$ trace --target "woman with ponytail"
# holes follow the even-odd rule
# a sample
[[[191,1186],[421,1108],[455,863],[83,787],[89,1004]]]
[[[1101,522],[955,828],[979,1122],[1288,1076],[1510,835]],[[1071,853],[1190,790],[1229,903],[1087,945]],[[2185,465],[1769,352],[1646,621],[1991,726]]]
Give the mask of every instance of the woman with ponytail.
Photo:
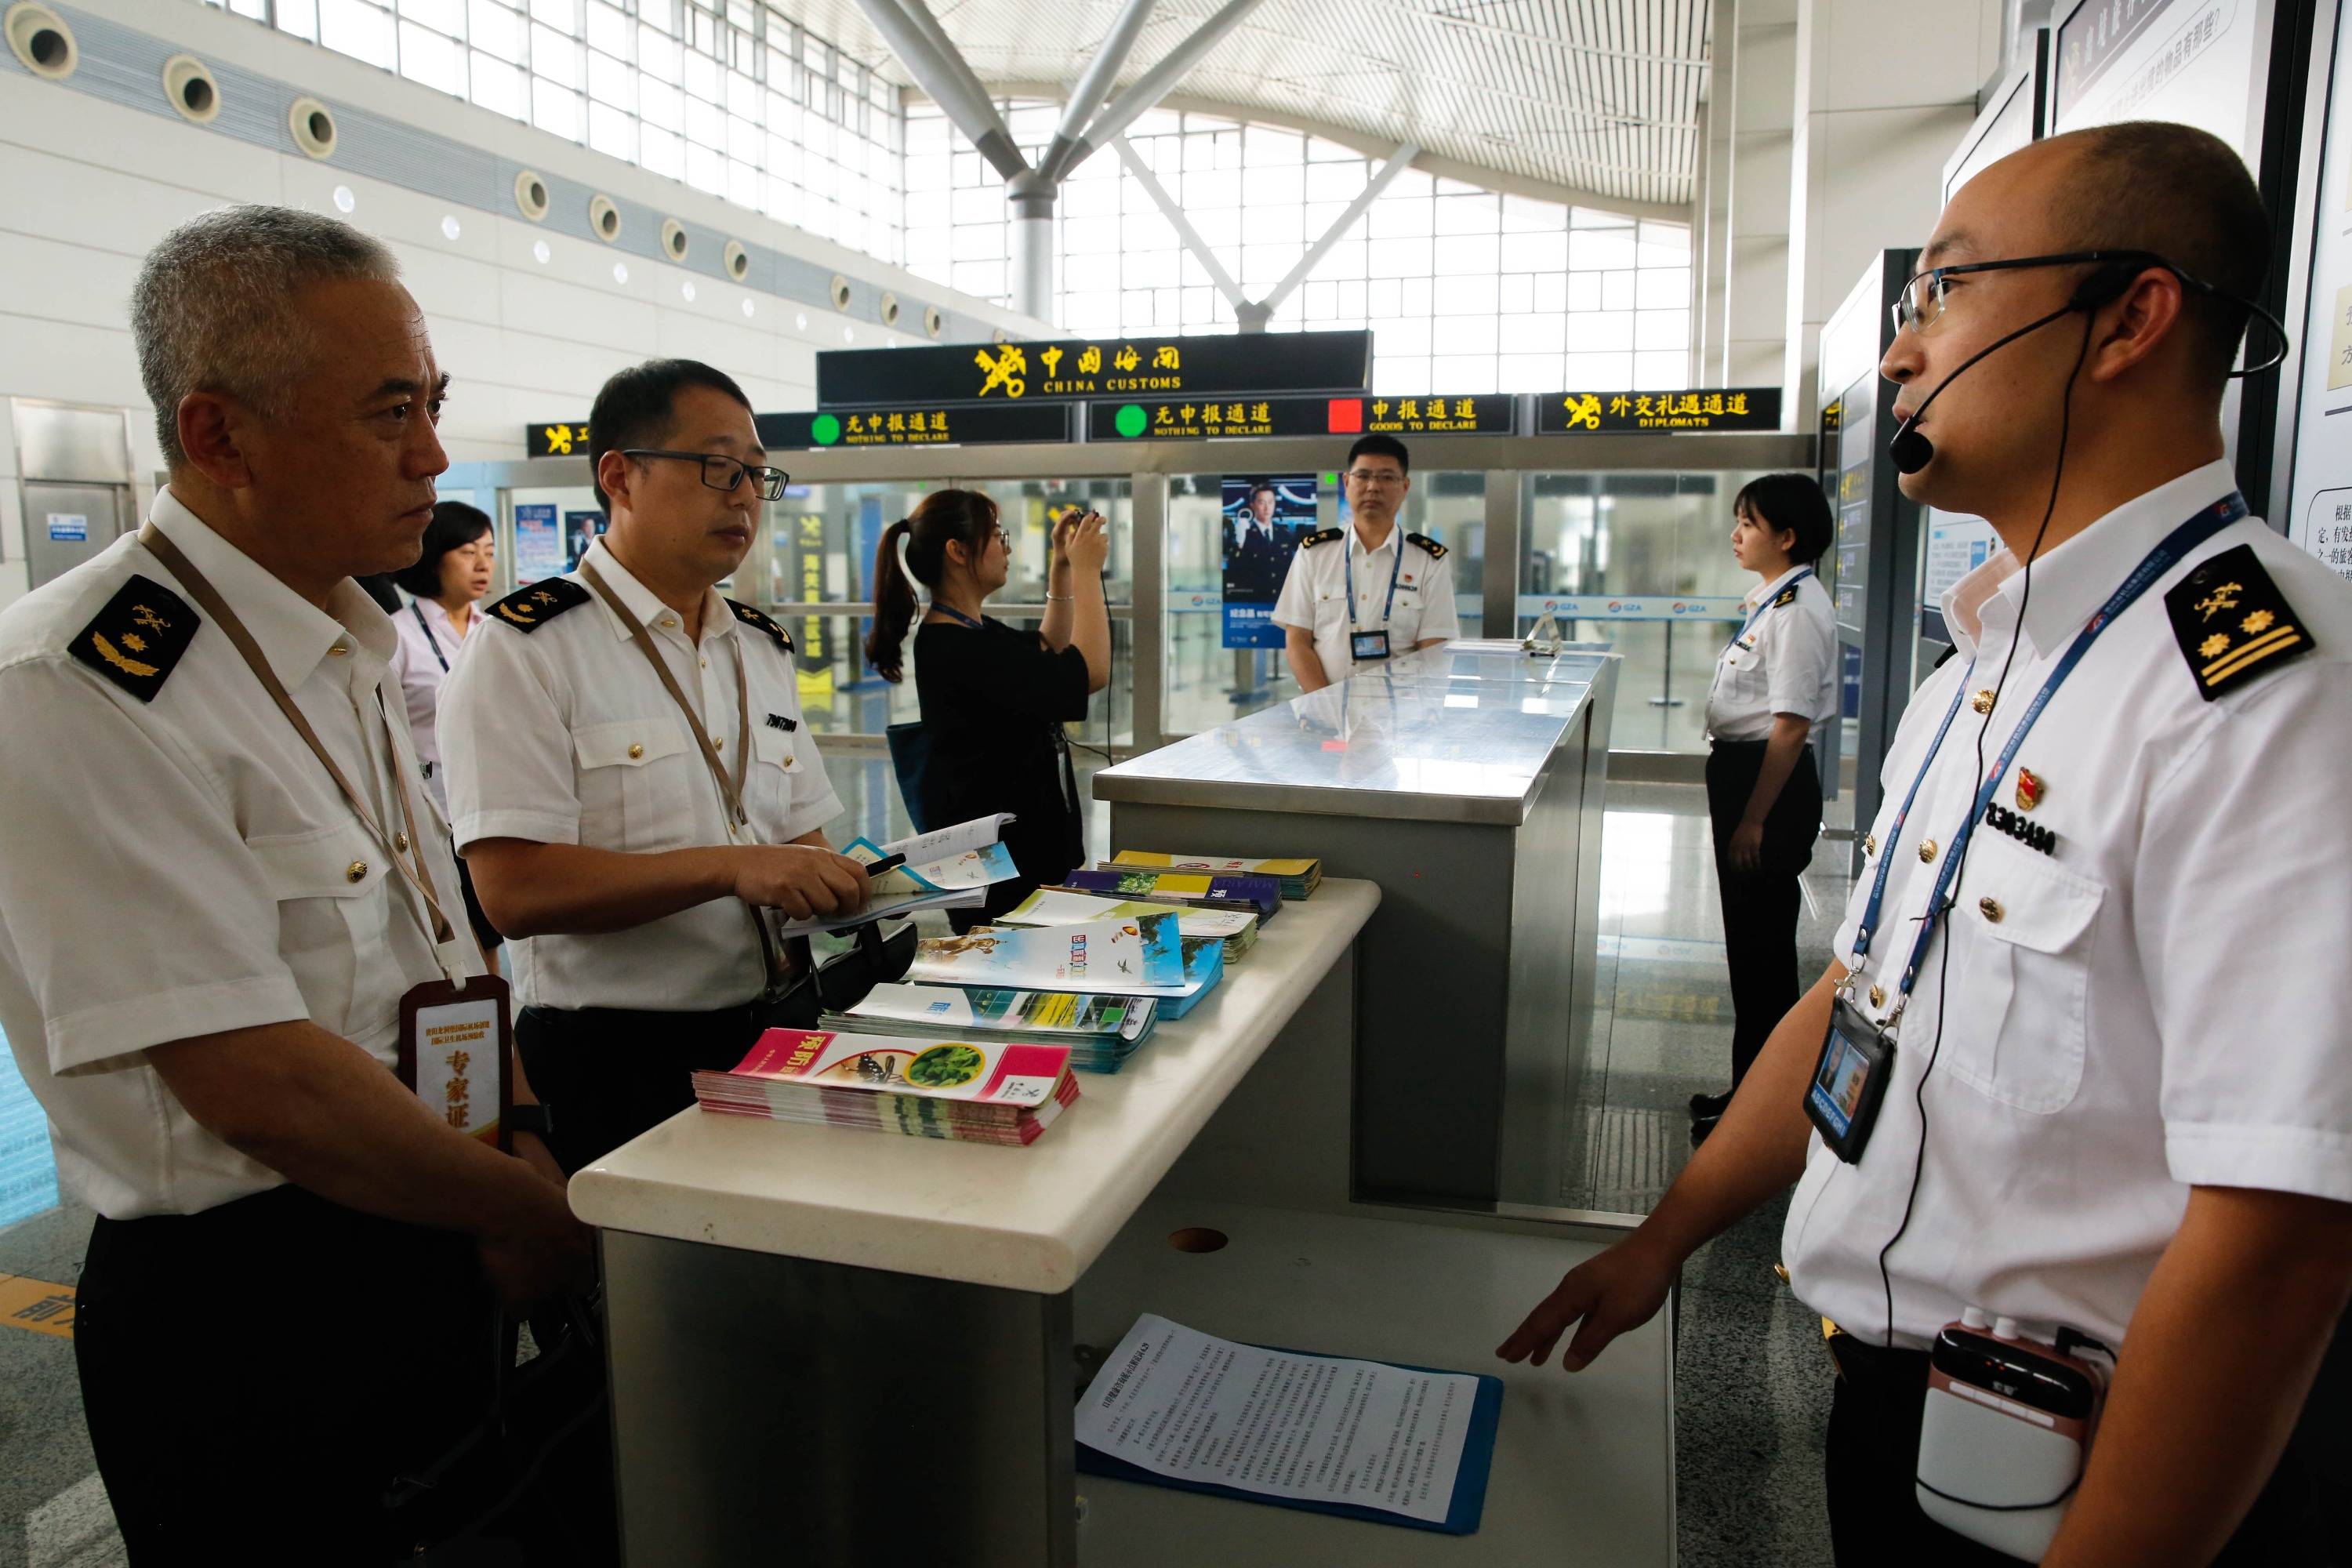
[[[932,492],[881,538],[875,570],[877,614],[865,647],[871,666],[888,681],[899,682],[911,626],[919,708],[931,750],[915,813],[934,827],[997,813],[1014,814],[1003,837],[1022,877],[992,887],[984,908],[950,912],[958,930],[1013,908],[1039,885],[1055,882],[1085,861],[1084,818],[1063,725],[1086,719],[1088,698],[1109,682],[1110,634],[1101,575],[1108,551],[1107,522],[1098,513],[1070,514],[1054,526],[1046,616],[1034,632],[986,617],[984,603],[1009,577],[1010,542],[992,500],[981,492],[950,489]]]

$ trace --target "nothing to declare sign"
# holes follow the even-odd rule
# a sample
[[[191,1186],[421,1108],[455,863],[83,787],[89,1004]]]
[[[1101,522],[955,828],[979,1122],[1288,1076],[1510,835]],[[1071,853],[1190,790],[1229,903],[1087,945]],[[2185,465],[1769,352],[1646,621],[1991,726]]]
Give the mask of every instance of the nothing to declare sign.
[[[797,449],[1066,442],[1072,440],[1071,407],[1066,404],[939,406],[925,408],[848,408],[812,413],[766,414],[755,416],[755,426],[763,447],[771,452]]]
[[[817,400],[820,409],[943,404],[1159,398],[1249,397],[1280,393],[1364,391],[1369,384],[1372,337],[1369,331],[1085,339],[898,349],[825,351],[817,354]]]
[[[1629,392],[1570,392],[1542,395],[1538,400],[1538,433],[1546,435],[1649,431],[1778,431],[1780,426],[1780,390],[1776,387],[1670,391],[1646,394]]]

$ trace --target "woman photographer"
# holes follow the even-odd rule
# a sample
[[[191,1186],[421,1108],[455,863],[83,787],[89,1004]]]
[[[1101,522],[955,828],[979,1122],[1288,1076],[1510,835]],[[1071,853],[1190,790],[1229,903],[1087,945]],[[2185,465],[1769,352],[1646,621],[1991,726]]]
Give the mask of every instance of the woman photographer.
[[[1088,698],[1110,679],[1110,632],[1101,578],[1108,544],[1105,519],[1094,512],[1066,514],[1054,528],[1046,616],[1034,633],[985,616],[984,603],[1009,577],[1011,542],[992,499],[977,491],[950,489],[930,493],[879,542],[875,571],[877,614],[865,650],[875,670],[894,684],[904,678],[903,647],[918,612],[917,583],[928,590],[928,605],[914,633],[916,688],[930,755],[922,774],[921,800],[908,802],[919,819],[933,828],[997,813],[1014,814],[1003,837],[1021,878],[993,886],[983,909],[950,911],[957,931],[1013,908],[1038,885],[1056,882],[1085,861],[1084,815],[1063,725],[1086,718]]]

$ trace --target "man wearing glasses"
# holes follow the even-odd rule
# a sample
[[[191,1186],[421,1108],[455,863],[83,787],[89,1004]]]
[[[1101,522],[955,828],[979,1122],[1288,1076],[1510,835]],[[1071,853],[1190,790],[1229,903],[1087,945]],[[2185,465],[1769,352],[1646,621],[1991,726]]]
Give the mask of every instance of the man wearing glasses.
[[[2284,333],[2258,306],[2270,230],[2255,184],[2233,150],[2189,126],[2138,122],[2054,136],[1996,163],[1955,193],[1927,246],[1882,367],[1906,427],[1890,451],[1910,500],[1989,519],[2006,547],[1944,595],[1958,654],[1918,688],[1888,752],[1885,798],[1826,973],[1776,1027],[1715,1132],[1632,1237],[1568,1274],[1499,1348],[1507,1361],[1561,1352],[1572,1371],[1656,1311],[1695,1249],[1796,1184],[1780,1245],[1796,1296],[1841,1329],[1826,1448],[1828,1516],[1839,1563],[2258,1564],[2333,1562],[2329,1442],[2342,1400],[2309,1395],[2352,1280],[2352,818],[2331,802],[2352,769],[2352,588],[2246,511],[2223,446],[2222,401],[2252,315],[2246,364],[2275,363]],[[2088,1366],[2111,1370],[2095,1430],[2064,1426],[2092,1405]],[[2028,1375],[1981,1375],[1999,1358]]]
[[[1342,479],[1354,526],[1320,531],[1299,541],[1272,617],[1286,631],[1285,658],[1303,692],[1312,692],[1349,676],[1360,666],[1443,643],[1459,635],[1447,548],[1420,534],[1400,532],[1397,518],[1410,488],[1408,452],[1402,442],[1385,435],[1368,435],[1354,443]]]
[[[866,895],[863,868],[832,851],[821,827],[842,809],[801,715],[791,640],[770,617],[716,592],[747,561],[767,501],[781,497],[787,476],[766,464],[747,398],[728,375],[695,361],[656,360],[616,374],[592,406],[590,456],[611,522],[571,574],[527,584],[491,607],[445,689],[439,721],[453,828],[489,919],[509,940],[521,1001],[516,1040],[548,1115],[554,1154],[572,1172],[692,1102],[691,1071],[732,1066],[764,1027],[812,1026],[819,1011],[804,940],[779,936],[779,923],[857,910]]]

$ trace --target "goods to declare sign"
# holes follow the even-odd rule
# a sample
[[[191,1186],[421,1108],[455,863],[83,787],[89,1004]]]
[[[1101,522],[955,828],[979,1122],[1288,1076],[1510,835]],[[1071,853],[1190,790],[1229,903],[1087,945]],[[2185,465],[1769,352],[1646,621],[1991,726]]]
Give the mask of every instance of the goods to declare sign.
[[[1538,434],[1613,433],[1658,430],[1708,431],[1777,431],[1780,426],[1780,390],[1776,387],[1661,391],[1648,394],[1622,391],[1556,393],[1537,398]]]
[[[1034,405],[1000,405],[891,409],[847,408],[814,413],[764,414],[754,416],[761,443],[770,451],[856,447],[1066,442],[1072,439],[1071,410],[1067,405],[1041,404]]]
[[[1366,331],[1265,334],[1113,338],[877,350],[826,351],[817,354],[817,403],[828,411],[866,405],[903,407],[915,405],[1073,400],[1111,397],[1244,397],[1276,393],[1363,391],[1369,381],[1372,336]]]
[[[1469,396],[1402,395],[1326,397],[1283,397],[1234,401],[1163,399],[1094,403],[1088,405],[1087,430],[1091,440],[1175,440],[1243,437],[1352,436],[1374,433],[1411,436],[1514,434],[1517,398],[1507,394]]]

